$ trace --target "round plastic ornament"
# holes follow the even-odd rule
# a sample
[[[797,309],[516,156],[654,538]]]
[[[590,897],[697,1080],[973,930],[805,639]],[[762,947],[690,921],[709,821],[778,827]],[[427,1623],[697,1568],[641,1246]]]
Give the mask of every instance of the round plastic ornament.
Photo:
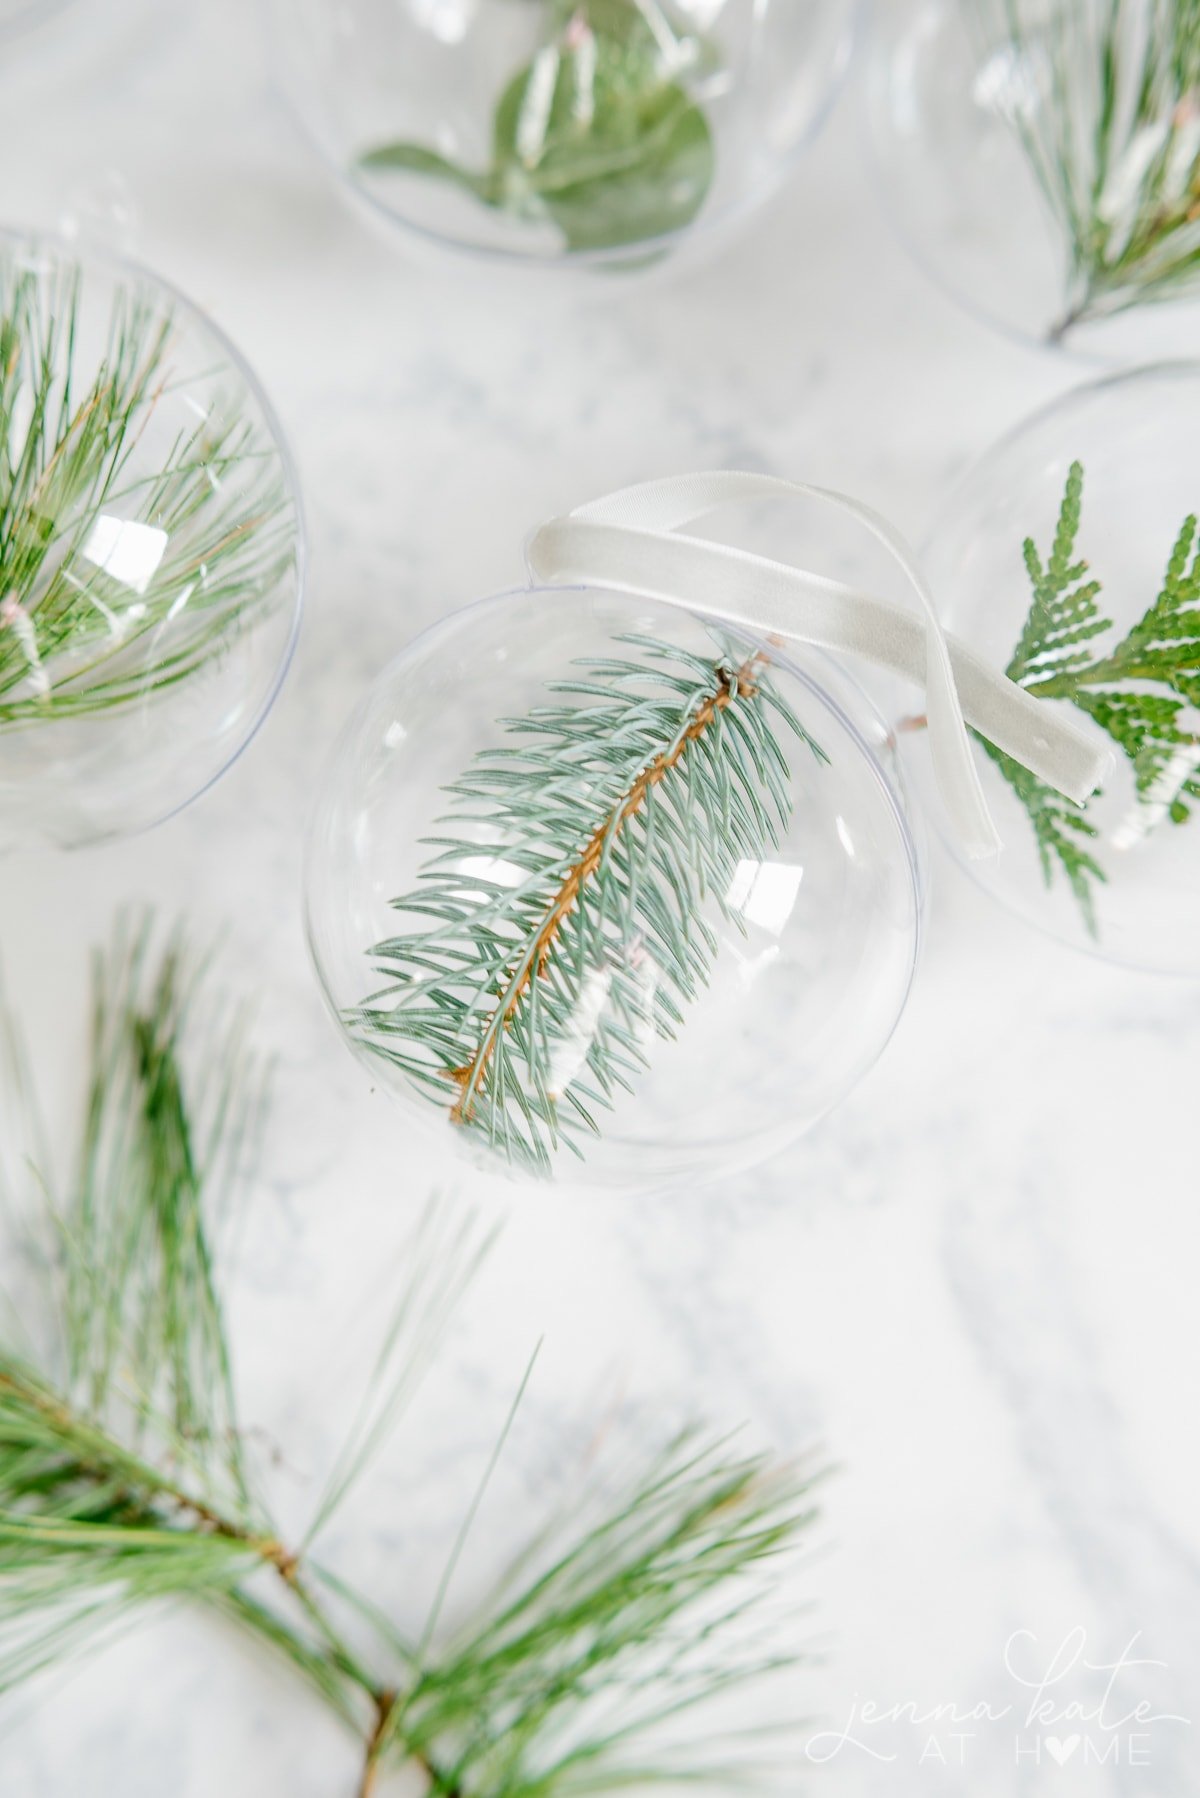
[[[828,652],[856,648],[901,671],[922,673],[946,794],[972,847],[990,845],[988,821],[977,802],[959,698],[1011,748],[1078,789],[1095,775],[1070,726],[1042,732],[1044,708],[950,648],[933,618],[687,533],[683,526],[724,502],[816,491],[751,475],[708,475],[631,490],[543,527],[529,547],[533,586],[459,611],[418,639],[379,676],[348,723],[319,791],[306,857],[308,939],[328,1004],[352,1047],[416,1122],[434,1123],[466,1152],[513,1170],[644,1188],[716,1178],[764,1159],[806,1129],[855,1084],[886,1044],[906,1001],[921,935],[921,878],[891,737],[862,693]],[[911,564],[879,520],[834,496],[845,505]]]
[[[1200,791],[1200,365],[1159,366],[1088,384],[1029,419],[988,453],[949,496],[928,542],[924,564],[953,630],[987,660],[1009,671],[1049,709],[1074,718],[1112,758],[1101,788],[1080,811],[1001,758],[977,749],[979,771],[1006,845],[1002,858],[972,865],[974,878],[1008,907],[1064,941],[1127,965],[1182,974],[1200,974],[1200,825],[1194,817]],[[899,733],[919,788],[933,779],[922,729]]]
[[[188,301],[150,273],[50,238],[0,233],[0,689],[0,849],[42,844],[73,846],[146,828],[170,815],[210,785],[249,741],[278,692],[295,640],[301,596],[302,540],[295,478],[271,409],[238,352]]]
[[[293,110],[334,171],[374,218],[403,232],[410,243],[449,246],[496,261],[545,266],[642,266],[751,213],[777,189],[826,114],[849,56],[856,0],[418,0],[402,5],[393,0],[269,0],[276,56]]]
[[[1191,353],[1200,331],[1200,19],[1195,0],[1162,6],[1115,0],[897,0],[879,12],[870,76],[871,108],[880,178],[888,190],[888,209],[921,262],[960,302],[1009,333],[1123,364],[1153,356]]]

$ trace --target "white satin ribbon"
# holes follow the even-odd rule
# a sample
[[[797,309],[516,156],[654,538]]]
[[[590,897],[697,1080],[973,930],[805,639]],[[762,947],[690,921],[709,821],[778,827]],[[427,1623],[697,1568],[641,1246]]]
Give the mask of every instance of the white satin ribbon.
[[[1102,780],[1111,757],[1065,716],[1000,674],[942,628],[931,593],[907,545],[880,515],[841,493],[768,475],[714,471],[652,481],[588,503],[538,529],[527,548],[527,563],[536,580],[549,584],[592,583],[661,602],[764,633],[862,657],[923,685],[935,776],[952,824],[972,859],[993,855],[1003,846],[985,800],[968,733],[968,724],[1054,789],[1082,804]],[[921,613],[808,571],[689,535],[681,528],[729,502],[778,497],[822,500],[850,514],[887,548],[917,597]]]

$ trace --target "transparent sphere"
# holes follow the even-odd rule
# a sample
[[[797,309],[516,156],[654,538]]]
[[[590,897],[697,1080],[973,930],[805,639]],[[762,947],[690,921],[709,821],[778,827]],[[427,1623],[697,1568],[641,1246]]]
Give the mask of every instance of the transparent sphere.
[[[645,265],[665,250],[751,211],[772,193],[825,114],[848,56],[856,0],[341,0],[267,0],[284,84],[302,124],[340,176],[375,216],[422,239],[524,263]]]
[[[58,240],[0,233],[0,427],[5,455],[0,470],[0,849],[43,843],[72,846],[138,830],[160,821],[201,792],[228,766],[255,731],[277,693],[293,646],[300,606],[301,533],[294,477],[270,408],[239,355],[207,319],[162,282],[134,267],[79,254]]]
[[[1200,338],[1200,221],[1200,138],[1195,123],[1200,51],[1174,39],[1172,21],[1191,14],[1188,7],[1150,8],[1094,0],[893,0],[880,9],[869,78],[876,157],[890,212],[919,260],[942,286],[984,319],[1008,332],[1111,363],[1193,353]],[[1110,49],[1124,97],[1106,124],[1103,104],[1105,55]]]
[[[409,1114],[476,1159],[521,1171],[641,1188],[712,1179],[761,1160],[804,1131],[854,1085],[887,1041],[907,997],[921,916],[917,863],[879,717],[835,666],[756,649],[671,608],[599,589],[521,590],[463,609],[416,640],[374,682],[342,735],[319,792],[306,855],[308,939],[328,1004],[354,1050]]]
[[[1025,685],[1050,685],[1043,703],[1068,707],[1075,722],[1113,750],[1112,770],[1083,812],[1034,792],[1036,818],[997,762],[980,750],[976,761],[1006,847],[997,860],[966,864],[976,880],[1005,904],[1057,937],[1121,963],[1177,973],[1200,974],[1200,818],[1200,680],[1200,569],[1194,516],[1200,508],[1200,366],[1166,365],[1090,384],[1036,415],[990,452],[951,495],[930,537],[925,564],[947,625],[995,666],[1005,668],[1020,641],[1033,596],[1023,543],[1032,538],[1039,568],[1047,575],[1073,463],[1083,469],[1076,531],[1063,544],[1061,599],[1052,602],[1075,617],[1072,637],[1022,676]],[[935,818],[931,775],[922,731],[900,733]],[[1141,624],[1164,590],[1175,554],[1175,602],[1157,624]],[[1035,824],[1050,827],[1043,860]],[[1076,885],[1070,864],[1082,853],[1096,870],[1075,864]],[[1136,735],[1139,719],[1153,722],[1153,732]],[[1083,706],[1061,695],[1065,687],[1079,694]],[[1055,666],[1075,656],[1075,668]]]

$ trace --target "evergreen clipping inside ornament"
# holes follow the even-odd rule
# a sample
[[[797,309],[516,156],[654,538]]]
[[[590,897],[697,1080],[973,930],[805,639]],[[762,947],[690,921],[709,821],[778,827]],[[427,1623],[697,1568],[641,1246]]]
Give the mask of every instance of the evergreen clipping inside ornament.
[[[923,685],[939,796],[968,855],[993,856],[1001,845],[972,754],[969,726],[1026,774],[1076,804],[1091,795],[1108,758],[1082,730],[943,631],[929,585],[903,541],[881,517],[845,495],[763,474],[715,471],[652,481],[585,504],[534,533],[526,557],[535,586],[457,613],[411,647],[376,682],[348,726],[319,796],[307,856],[307,924],[318,972],[337,1021],[376,1074],[422,1116],[440,1115],[458,1140],[515,1167],[550,1173],[572,1151],[595,1176],[638,1186],[710,1178],[763,1158],[802,1131],[850,1088],[886,1042],[907,996],[919,936],[920,882],[887,732],[840,667],[816,649],[862,655]],[[728,504],[767,500],[815,504],[847,514],[882,546],[919,604],[913,607],[691,532],[689,526]]]
[[[705,224],[736,217],[767,197],[818,124],[849,52],[852,0],[801,0],[787,5],[736,0],[700,11],[672,0],[481,0],[474,6],[399,7],[390,0],[352,0],[335,9],[318,0],[272,0],[276,48],[292,100],[308,129],[353,191],[379,215],[429,239],[526,261],[641,265]]]
[[[298,505],[290,467],[269,407],[237,352],[189,303],[144,271],[78,253],[56,240],[0,233],[0,848],[41,841],[71,845],[145,827],[168,815],[205,788],[240,751],[269,707],[286,668],[298,622],[301,557]]]
[[[916,858],[881,724],[862,695],[835,666],[614,591],[534,589],[481,602],[426,633],[380,676],[349,724],[320,793],[308,851],[307,900],[310,940],[327,999],[353,1046],[416,1117],[438,1119],[461,1145],[518,1168],[569,1173],[583,1157],[587,1177],[645,1186],[711,1177],[765,1157],[807,1127],[851,1087],[886,1042],[906,998],[917,950],[921,896]]]
[[[874,63],[874,107],[881,165],[900,218],[922,254],[962,297],[1009,328],[1121,357],[1194,345],[1200,313],[1200,0],[907,0],[888,13]]]
[[[974,871],[989,891],[1052,933],[1125,963],[1180,973],[1200,973],[1200,829],[1194,818],[1200,787],[1200,366],[1157,367],[1086,386],[1032,418],[986,456],[950,497],[930,539],[925,566],[945,599],[947,623],[985,654],[1007,662],[1009,676],[1057,710],[1071,712],[1114,753],[1112,770],[1084,806],[1073,805],[986,743],[980,748],[988,792],[1005,837],[1005,856]],[[908,731],[914,765],[927,772],[920,731]]]
[[[451,182],[485,206],[557,228],[567,250],[610,250],[669,236],[689,224],[704,203],[714,173],[712,134],[704,109],[693,100],[685,83],[709,82],[720,71],[717,56],[701,38],[675,29],[665,12],[634,0],[547,0],[546,39],[506,84],[496,105],[489,162],[483,169],[468,168],[424,144],[392,139],[363,151],[359,166],[369,174],[408,173]]]

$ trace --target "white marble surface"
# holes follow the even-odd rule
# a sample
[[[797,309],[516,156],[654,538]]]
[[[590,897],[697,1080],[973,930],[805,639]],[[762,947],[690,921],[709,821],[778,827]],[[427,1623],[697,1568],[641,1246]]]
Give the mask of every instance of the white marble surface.
[[[790,1154],[729,1187],[646,1203],[464,1185],[508,1226],[424,1401],[339,1530],[336,1554],[403,1614],[421,1599],[433,1543],[446,1541],[536,1336],[546,1336],[536,1380],[465,1580],[571,1476],[577,1447],[604,1416],[648,1430],[696,1409],[792,1453],[818,1441],[833,1460],[818,1554],[797,1580],[823,1660],[804,1677],[804,1707],[836,1736],[855,1705],[1010,1709],[1000,1721],[863,1724],[818,1769],[799,1756],[787,1789],[846,1798],[1074,1794],[1182,1798],[1200,1788],[1196,1723],[1114,1724],[1142,1700],[1157,1713],[1200,1714],[1200,1576],[1195,1131],[1200,992],[1076,959],[997,912],[935,854],[932,924],[914,998],[886,1057],[838,1113]],[[212,795],[151,837],[84,855],[11,861],[0,868],[0,946],[45,1078],[65,1095],[81,1063],[86,952],[129,898],[228,925],[227,968],[263,991],[263,1038],[281,1057],[280,1095],[234,1305],[247,1412],[279,1451],[271,1477],[286,1517],[298,1518],[337,1432],[346,1368],[363,1353],[407,1231],[441,1169],[345,1056],[320,1009],[300,938],[297,855],[307,799],[333,731],[371,671],[417,627],[452,605],[518,580],[522,537],[543,515],[635,477],[692,466],[750,464],[849,488],[917,536],[962,462],[1076,376],[1070,366],[991,337],[929,288],[892,237],[876,199],[853,90],[785,198],[711,268],[552,310],[463,266],[419,270],[347,211],[273,99],[246,0],[122,10],[80,0],[74,18],[0,67],[0,219],[47,224],[118,173],[137,205],[139,253],[209,307],[256,364],[283,417],[303,473],[313,545],[309,607],[298,663],[262,738]],[[356,1752],[277,1672],[194,1618],[161,1618],[76,1674],[9,1702],[0,1747],[3,1798],[340,1797],[354,1788]],[[1163,1664],[1117,1675],[1102,1718],[1058,1720],[1071,1702],[1094,1707],[1107,1677],[1071,1666],[1046,1696],[1056,1715],[1025,1728],[1034,1680],[1076,1628],[1097,1663],[1131,1652]]]

